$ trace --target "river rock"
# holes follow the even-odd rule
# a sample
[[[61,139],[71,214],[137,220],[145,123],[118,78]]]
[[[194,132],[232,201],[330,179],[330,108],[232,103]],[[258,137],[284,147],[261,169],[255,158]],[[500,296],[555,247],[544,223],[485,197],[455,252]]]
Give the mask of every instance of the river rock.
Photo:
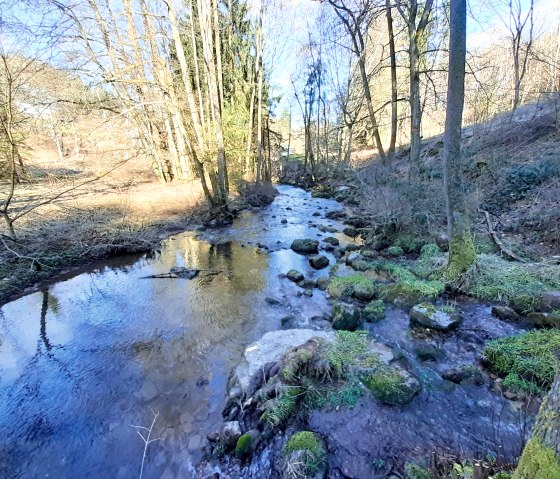
[[[339,230],[336,228],[331,226],[325,225],[321,225],[318,227],[319,231],[320,231],[324,233],[335,233]]]
[[[359,235],[359,231],[356,228],[352,227],[347,227],[343,229],[343,233],[352,238],[354,238],[358,236]]]
[[[318,289],[323,290],[323,291],[327,289],[328,285],[330,282],[330,278],[325,276],[317,279],[317,285],[316,285]]]
[[[348,252],[353,252],[359,250],[360,250],[360,246],[355,244],[349,244],[345,247],[345,251]]]
[[[315,255],[317,256],[312,256],[309,260],[309,264],[315,269],[323,269],[329,265],[329,260],[326,256],[320,255]]]
[[[242,434],[240,423],[237,421],[229,421],[224,423],[220,432],[220,437],[221,441],[226,448],[226,449],[230,450],[234,448],[239,438]]]
[[[548,291],[543,293],[542,292],[541,301],[541,311],[546,312],[560,311],[560,291]]]
[[[309,329],[289,329],[285,330],[272,331],[263,335],[261,339],[251,345],[245,350],[243,359],[240,365],[235,369],[233,380],[233,384],[238,384],[244,392],[248,390],[252,377],[257,373],[261,373],[266,364],[279,361],[286,352],[293,348],[300,346],[312,338],[317,337],[330,341],[334,340],[335,336],[333,331],[316,331]]]
[[[332,317],[333,318],[332,325],[335,330],[345,330],[354,331],[361,325],[361,311],[355,306],[350,304],[339,302],[333,304]]]
[[[536,312],[528,314],[527,318],[534,326],[543,327],[560,327],[560,313]]]
[[[491,311],[493,316],[497,317],[499,319],[506,321],[519,321],[520,315],[511,308],[507,306],[502,306],[496,305],[493,306]]]
[[[328,212],[327,212],[325,216],[326,218],[331,219],[341,219],[346,217],[346,213],[342,210],[332,210]]]
[[[460,317],[455,315],[451,315],[445,312],[436,309],[434,305],[430,303],[422,303],[415,306],[411,309],[410,316],[411,324],[433,329],[440,331],[449,331],[458,327],[460,323]]]
[[[353,288],[353,296],[357,299],[365,302],[370,301],[374,297],[375,293],[375,289],[373,283],[356,283]]]
[[[286,277],[290,280],[294,282],[298,282],[302,281],[304,278],[304,274],[294,269],[292,269],[286,273]]]
[[[310,239],[295,239],[291,245],[291,249],[296,252],[302,254],[318,254],[318,245],[319,245],[318,241]]]
[[[237,442],[235,449],[235,454],[237,458],[242,460],[247,459],[258,446],[260,442],[261,437],[261,433],[256,429],[251,429],[244,434],[240,436]]]
[[[338,246],[340,244],[339,240],[335,237],[326,237],[322,240],[325,242],[330,244],[334,246]]]
[[[312,289],[316,287],[317,285],[317,281],[313,279],[307,278],[297,283],[298,286],[304,289]]]

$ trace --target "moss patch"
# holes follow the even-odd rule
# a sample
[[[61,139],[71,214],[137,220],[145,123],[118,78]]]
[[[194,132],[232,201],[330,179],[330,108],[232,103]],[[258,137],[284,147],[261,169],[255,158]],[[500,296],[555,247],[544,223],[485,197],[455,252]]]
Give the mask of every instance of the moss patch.
[[[450,254],[447,266],[442,272],[442,280],[449,282],[457,281],[462,275],[466,273],[475,262],[476,258],[476,252],[472,235],[470,231],[470,227],[465,228],[464,234],[454,234],[450,242]]]
[[[420,391],[419,385],[409,383],[406,377],[401,374],[399,370],[385,365],[381,365],[376,368],[363,379],[363,382],[370,391],[375,399],[386,404],[395,405],[404,405],[411,401],[414,396]]]
[[[297,470],[298,474],[294,477],[312,477],[326,464],[326,450],[323,442],[319,436],[312,432],[308,431],[301,431],[291,436],[284,447],[284,454],[288,456],[288,460],[291,470]]]
[[[512,479],[556,479],[560,477],[560,462],[554,451],[542,444],[538,438],[533,438],[528,441]]]
[[[336,298],[348,297],[352,296],[356,287],[367,288],[373,288],[373,281],[365,275],[357,274],[355,275],[333,278],[327,288],[327,290],[331,297]]]
[[[239,437],[237,442],[235,450],[235,454],[238,458],[242,459],[250,455],[252,448],[252,440],[250,434],[246,433]]]
[[[376,322],[381,320],[385,317],[386,311],[385,304],[380,300],[375,300],[366,305],[366,306],[362,312],[362,316],[365,321],[370,322]]]
[[[554,379],[558,367],[553,352],[556,348],[560,348],[560,330],[544,330],[530,332],[516,336],[503,338],[489,342],[484,352],[485,358],[491,370],[497,374],[505,376],[507,380],[504,384],[513,388],[531,393],[544,393]]]

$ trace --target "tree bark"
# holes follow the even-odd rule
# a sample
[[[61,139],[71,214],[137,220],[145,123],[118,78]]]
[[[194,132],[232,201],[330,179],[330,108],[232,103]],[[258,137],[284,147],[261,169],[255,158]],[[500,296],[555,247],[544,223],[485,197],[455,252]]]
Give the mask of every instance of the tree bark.
[[[390,143],[388,149],[388,159],[392,159],[396,148],[397,126],[397,106],[398,92],[396,59],[392,12],[390,0],[386,0],[386,12],[389,46],[391,82],[391,124]]]
[[[545,479],[560,478],[560,374],[557,374],[550,391],[542,404],[533,429],[531,438],[526,445],[512,479]],[[558,360],[559,352],[555,351]]]
[[[466,0],[452,0],[450,7],[450,30],[446,120],[445,125],[443,157],[444,165],[444,189],[446,205],[449,242],[449,255],[448,264],[443,277],[449,281],[455,281],[475,262],[476,255],[469,221],[465,187],[463,180],[465,170],[461,154],[461,135],[462,117],[464,102],[464,87],[466,52]]]

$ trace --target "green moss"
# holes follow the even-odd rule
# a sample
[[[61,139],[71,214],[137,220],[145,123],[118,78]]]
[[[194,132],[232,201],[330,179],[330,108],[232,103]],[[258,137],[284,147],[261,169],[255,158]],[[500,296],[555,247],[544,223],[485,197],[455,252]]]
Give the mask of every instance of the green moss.
[[[441,281],[435,280],[421,280],[412,272],[403,266],[389,262],[378,262],[376,265],[376,270],[384,272],[397,282],[398,287],[389,288],[385,287],[380,293],[385,297],[383,298],[391,301],[400,295],[408,297],[413,303],[422,298],[429,299],[434,299],[444,292],[444,285]]]
[[[369,303],[363,310],[362,315],[365,321],[372,322],[376,322],[384,318],[386,313],[385,308],[385,304],[380,300],[376,300]]]
[[[424,239],[419,239],[415,236],[410,236],[404,235],[406,236],[400,236],[395,243],[394,246],[399,247],[408,253],[414,253],[419,252],[421,248],[425,241]]]
[[[297,477],[312,477],[325,465],[327,456],[326,450],[323,442],[318,435],[310,431],[301,431],[291,436],[284,447],[284,453],[289,456],[298,453],[292,467],[293,469],[297,469],[298,473]]]
[[[560,330],[542,330],[530,332],[516,336],[503,338],[490,342],[483,353],[492,371],[502,376],[515,375],[509,378],[508,383],[529,392],[538,390],[542,392],[551,385],[558,368],[553,351],[560,347]],[[531,386],[525,384],[525,382],[531,383]]]
[[[517,374],[513,373],[509,373],[504,379],[503,385],[513,392],[525,392],[534,395],[539,395],[543,394],[543,389],[532,382],[526,380],[522,378]]]
[[[428,470],[418,465],[414,464],[406,464],[405,469],[406,479],[431,479],[432,477]]]
[[[390,255],[395,257],[399,257],[404,255],[404,249],[399,246],[392,246],[388,248],[387,251]]]
[[[405,379],[398,370],[386,365],[380,364],[375,370],[367,375],[363,380],[364,385],[369,389],[375,399],[386,404],[397,405],[402,405],[408,403],[418,391],[410,388]]]
[[[560,461],[553,449],[549,448],[542,444],[538,438],[533,438],[528,441],[512,479],[556,479],[560,477]]]
[[[449,314],[454,314],[456,310],[456,308],[455,304],[449,303],[447,303],[447,304],[439,306],[439,310]]]
[[[358,274],[349,276],[333,278],[327,288],[327,291],[332,298],[339,298],[352,296],[356,287],[373,288],[373,283],[371,279],[364,275]]]
[[[507,261],[497,256],[489,255],[480,255],[473,269],[468,282],[467,293],[484,300],[508,303],[520,312],[527,312],[533,310],[538,306],[542,291],[560,289],[560,269],[556,265],[540,264],[536,263],[528,264]]]
[[[239,437],[236,445],[235,452],[236,457],[241,459],[245,458],[250,455],[252,448],[252,440],[250,434],[246,433]]]
[[[472,236],[469,229],[463,234],[457,234],[452,237],[450,243],[450,254],[447,266],[442,272],[442,280],[449,282],[457,281],[462,275],[466,273],[475,262],[476,258],[476,252]]]

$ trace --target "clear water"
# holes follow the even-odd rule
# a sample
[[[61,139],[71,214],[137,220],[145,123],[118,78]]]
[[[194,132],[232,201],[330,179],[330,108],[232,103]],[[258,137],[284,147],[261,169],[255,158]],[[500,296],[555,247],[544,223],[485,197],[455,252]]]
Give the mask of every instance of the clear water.
[[[341,207],[333,201],[313,198],[301,189],[282,186],[275,203],[258,212],[246,212],[228,229],[205,232],[198,239],[191,233],[180,234],[165,240],[159,253],[109,260],[74,276],[45,286],[42,290],[4,305],[0,310],[0,477],[54,477],[58,478],[107,477],[138,478],[144,445],[134,426],[150,426],[154,412],[158,414],[151,437],[159,439],[150,444],[143,477],[192,477],[192,465],[199,461],[206,434],[220,424],[228,377],[247,344],[267,331],[280,328],[280,318],[293,314],[303,324],[328,310],[324,294],[316,290],[312,299],[295,295],[301,289],[279,275],[294,267],[312,277],[328,273],[312,271],[305,258],[288,249],[293,238],[322,236],[315,225],[338,223],[311,216],[316,211]],[[141,279],[145,276],[168,272],[174,265],[222,270],[222,274],[186,279]],[[257,242],[269,246],[270,255],[256,247]],[[267,296],[280,300],[279,306],[267,303]]]

